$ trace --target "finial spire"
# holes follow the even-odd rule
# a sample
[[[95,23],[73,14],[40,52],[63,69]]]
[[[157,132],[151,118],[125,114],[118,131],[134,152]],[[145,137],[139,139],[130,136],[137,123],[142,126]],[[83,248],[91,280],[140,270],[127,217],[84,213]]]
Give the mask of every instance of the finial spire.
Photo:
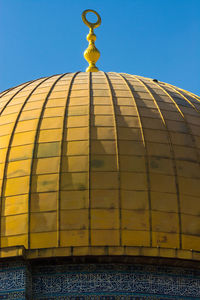
[[[82,14],[82,19],[85,24],[90,28],[89,34],[87,35],[87,39],[89,43],[89,45],[87,49],[85,50],[84,54],[84,58],[88,61],[89,65],[87,69],[86,68],[86,72],[98,72],[99,70],[95,65],[100,56],[100,52],[99,51],[96,47],[95,45],[96,37],[93,30],[101,25],[101,18],[97,12],[93,10],[89,9],[86,9]],[[97,17],[97,22],[93,23],[89,22],[86,18],[86,14],[89,12],[90,12],[94,13]]]

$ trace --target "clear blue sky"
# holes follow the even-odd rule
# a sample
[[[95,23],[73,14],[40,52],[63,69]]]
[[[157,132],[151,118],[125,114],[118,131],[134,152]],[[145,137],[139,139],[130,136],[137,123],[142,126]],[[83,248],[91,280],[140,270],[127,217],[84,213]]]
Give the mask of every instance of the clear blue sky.
[[[67,72],[73,72],[79,70],[84,71],[87,65],[82,55],[87,46],[86,36],[88,29],[82,21],[81,16],[82,11],[89,8],[97,10],[102,18],[102,25],[96,29],[97,39],[96,44],[101,53],[101,58],[97,64],[100,70],[122,72],[156,78],[162,81],[170,83],[200,95],[200,0],[65,0],[0,0],[0,91],[30,80],[45,76]]]

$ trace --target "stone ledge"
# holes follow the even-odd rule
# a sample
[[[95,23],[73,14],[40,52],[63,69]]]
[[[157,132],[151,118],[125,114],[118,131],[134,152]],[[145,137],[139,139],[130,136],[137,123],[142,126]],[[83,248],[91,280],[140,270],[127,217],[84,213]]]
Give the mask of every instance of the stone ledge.
[[[135,247],[131,247],[123,246],[125,247],[116,246],[118,247],[110,246],[102,246],[84,247],[79,246],[75,247],[67,247],[36,249],[31,249],[27,250],[24,246],[15,246],[9,247],[1,248],[0,253],[0,259],[15,257],[22,257],[26,259],[57,258],[62,257],[70,258],[75,257],[122,257],[142,257],[158,259],[160,258],[167,259],[175,259],[193,261],[200,261],[200,252],[191,250],[185,250],[166,248]]]

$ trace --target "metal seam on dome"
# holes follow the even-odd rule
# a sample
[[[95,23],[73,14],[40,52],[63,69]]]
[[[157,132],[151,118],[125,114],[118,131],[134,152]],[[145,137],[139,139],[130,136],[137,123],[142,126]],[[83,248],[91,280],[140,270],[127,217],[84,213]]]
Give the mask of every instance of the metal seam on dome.
[[[91,87],[92,85],[92,74],[93,73],[89,72],[88,77],[88,92],[89,90],[88,99],[89,100],[88,107],[88,216],[89,222],[88,227],[88,234],[89,246],[91,246],[91,224],[91,165],[90,167],[91,159],[91,118],[92,106],[92,102],[93,96]]]
[[[36,133],[35,133],[33,150],[32,155],[30,172],[29,191],[29,195],[28,202],[29,200],[28,207],[28,250],[30,247],[30,219],[31,217],[30,212],[31,194],[32,184],[33,176],[33,172],[34,160],[36,155],[36,151],[37,147],[36,146],[38,142],[39,135],[42,119],[47,102],[57,82],[68,73],[65,73],[63,74],[57,78],[51,86],[42,106],[40,116],[38,117],[38,121],[36,129]],[[52,77],[54,77],[52,76],[50,77],[48,77],[48,79]],[[56,76],[58,76],[57,74]]]
[[[20,110],[15,121],[14,126],[11,133],[8,146],[7,148],[6,159],[5,157],[4,168],[3,177],[1,190],[1,194],[0,213],[0,217],[2,217],[2,201],[4,196],[5,184],[7,169],[8,165],[8,161],[11,148],[11,145],[13,140],[16,127],[22,111],[26,103],[32,94],[37,88],[41,84],[48,79],[46,77],[43,81],[39,82],[39,84],[31,91],[26,99],[22,105]],[[10,102],[14,97],[16,95],[22,90],[32,83],[37,81],[38,79],[35,80],[30,82],[24,86],[19,90],[17,92],[9,101],[10,104]],[[0,247],[1,245],[1,227],[2,229],[1,222],[0,223]],[[4,108],[5,110],[5,107]]]
[[[196,112],[200,114],[200,111],[196,108],[195,104],[194,104],[188,99],[186,99],[188,98],[181,93],[181,92],[176,89],[171,85],[165,84],[168,88],[169,87],[184,98],[195,110]],[[193,97],[193,98],[197,99],[194,97]]]
[[[149,166],[149,161],[148,157],[149,157],[147,148],[146,143],[145,135],[144,134],[142,118],[141,118],[139,106],[138,106],[132,90],[132,86],[131,85],[126,77],[128,74],[124,75],[121,73],[119,73],[118,76],[119,76],[123,79],[127,86],[132,96],[133,101],[135,105],[139,121],[141,134],[144,146],[145,156],[144,154],[145,160],[145,162],[147,185],[148,202],[149,208],[149,231],[150,243],[150,247],[152,247],[152,211],[151,196],[150,189],[151,191],[150,185]],[[135,78],[135,76],[131,76],[134,78]]]
[[[180,244],[179,246],[181,250],[182,248],[182,228],[181,211],[180,194],[178,178],[176,162],[174,150],[173,145],[170,138],[170,145],[173,152],[173,158],[176,174],[176,181],[177,193],[178,207],[179,223],[180,229],[179,234]],[[184,115],[177,104],[168,92],[162,87],[159,84],[155,83],[153,83],[157,86],[161,88],[172,101],[183,118],[187,125],[186,119],[185,121]],[[170,131],[169,130],[167,126],[167,131]],[[170,132],[169,132],[170,136],[171,136]]]
[[[19,87],[22,86],[24,87],[25,85],[25,83],[23,83],[19,85],[14,87],[9,88],[1,93],[0,94],[0,98],[1,98],[6,95],[10,92]],[[26,82],[26,84],[28,84],[37,80],[39,80],[37,79],[35,80],[34,80]]]
[[[22,88],[26,87],[25,86],[30,84],[38,80],[40,80],[44,78],[46,78],[46,75],[45,77],[41,77],[33,80],[30,80],[24,83],[22,83],[16,86],[9,88],[5,90],[0,93],[0,98],[1,98],[11,91],[12,91],[17,88],[21,86],[23,86]]]
[[[11,91],[12,91],[17,87],[12,87],[14,88],[10,88],[4,91],[0,94],[0,98],[1,98],[6,95]],[[22,85],[22,84],[21,83],[21,85]]]
[[[194,145],[194,148],[196,151],[197,158],[199,166],[200,166],[200,156],[198,151],[198,147],[197,147],[195,139],[191,129],[190,130],[190,126],[187,120],[184,115],[184,114],[181,110],[179,106],[179,108],[183,116],[183,118],[186,124],[190,134],[192,140]],[[165,93],[167,93],[172,100],[173,100],[174,104],[176,104],[171,95],[170,96],[166,90]],[[182,97],[187,98],[179,92],[178,92]],[[173,90],[178,91],[174,88],[173,88],[170,86]],[[166,84],[167,86],[169,85],[167,84]],[[198,112],[200,113],[199,110]]]
[[[158,103],[155,98],[151,92],[149,87],[140,79],[138,79],[139,81],[143,83],[143,84],[146,88],[154,101],[160,114],[161,118],[163,121],[164,126],[165,126],[169,141],[170,149],[172,157],[172,161],[173,165],[175,182],[177,194],[178,215],[179,217],[179,246],[181,250],[182,248],[182,227],[181,214],[180,197],[179,184],[178,179],[176,162],[175,157],[173,146],[171,138],[171,135],[164,117]],[[154,83],[152,83],[158,86],[159,86],[159,84],[155,82]]]
[[[200,159],[198,151],[198,146],[197,148],[196,142],[194,138],[193,134],[190,128],[190,126],[181,109],[173,98],[164,88],[159,85],[159,86],[170,98],[183,118],[184,121],[187,126],[190,135],[194,145],[194,147],[193,147],[196,151],[197,156],[199,164],[200,164]],[[184,96],[180,93],[178,93],[182,96]],[[177,90],[175,89],[174,89],[175,91]],[[166,85],[168,85],[167,83]]]
[[[176,91],[181,91],[185,93],[190,96],[191,96],[197,100],[199,103],[200,101],[200,100],[199,96],[198,96],[191,92],[185,90],[181,88],[178,88],[174,86],[173,85],[168,83],[168,84],[162,82],[160,83],[165,84],[176,89]]]
[[[68,87],[67,94],[64,111],[63,120],[62,132],[61,136],[62,136],[61,140],[60,157],[59,176],[59,187],[58,192],[57,211],[57,235],[58,235],[57,239],[58,247],[60,247],[60,211],[61,193],[61,183],[62,169],[63,157],[64,149],[64,145],[65,127],[66,129],[65,124],[67,120],[67,114],[69,106],[69,100],[72,87],[74,80],[78,73],[80,73],[81,72],[77,72],[73,74]]]
[[[120,247],[122,244],[122,213],[121,208],[122,210],[121,191],[121,182],[120,165],[119,146],[118,123],[117,125],[116,108],[117,104],[114,103],[113,87],[110,79],[107,73],[103,72],[104,76],[105,75],[109,89],[110,96],[113,113],[114,126],[115,136],[116,153],[118,180],[118,195],[119,209],[118,207],[119,213],[119,239]]]
[[[185,91],[181,89],[178,89],[185,92],[188,96],[192,97],[198,101],[199,103],[200,101],[200,97],[196,95],[193,93],[186,91]]]
[[[172,85],[167,85],[169,84],[165,83],[165,86],[169,87],[184,98],[186,102],[187,102],[194,108],[197,113],[200,113],[200,111],[196,108],[195,104],[194,104],[188,99],[180,92],[173,87]],[[175,99],[174,101],[176,102]]]
[[[29,82],[25,85],[23,85],[21,89],[17,90],[15,94],[12,96],[11,97],[5,105],[0,112],[0,117],[1,115],[6,108],[15,96],[19,93],[25,88],[29,85],[37,81],[38,80],[40,79],[37,79]]]
[[[185,122],[186,123],[190,133],[191,137],[193,141],[194,147],[195,148],[198,161],[200,167],[200,156],[198,150],[198,149],[194,136],[194,134],[193,134],[189,124],[187,120],[187,118],[186,120],[183,112],[183,114]],[[189,101],[182,93],[177,90],[172,86],[170,85],[170,87],[174,90],[185,99]],[[200,112],[200,111],[195,108],[195,112],[196,110],[199,114]],[[166,85],[169,86],[167,83]],[[196,100],[196,97],[195,98]]]

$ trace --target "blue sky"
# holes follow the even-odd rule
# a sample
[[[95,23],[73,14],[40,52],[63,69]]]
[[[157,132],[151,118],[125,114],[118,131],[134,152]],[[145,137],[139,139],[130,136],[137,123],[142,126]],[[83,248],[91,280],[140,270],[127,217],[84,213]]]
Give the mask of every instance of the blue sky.
[[[89,8],[97,10],[102,17],[102,25],[95,30],[97,37],[96,45],[102,54],[97,64],[100,70],[122,72],[154,78],[170,83],[200,95],[200,0],[69,0],[0,0],[0,91],[24,82],[44,76],[80,70],[84,71],[88,64],[83,57],[83,53],[87,46],[86,36],[88,29],[82,21],[81,16],[82,11]]]

